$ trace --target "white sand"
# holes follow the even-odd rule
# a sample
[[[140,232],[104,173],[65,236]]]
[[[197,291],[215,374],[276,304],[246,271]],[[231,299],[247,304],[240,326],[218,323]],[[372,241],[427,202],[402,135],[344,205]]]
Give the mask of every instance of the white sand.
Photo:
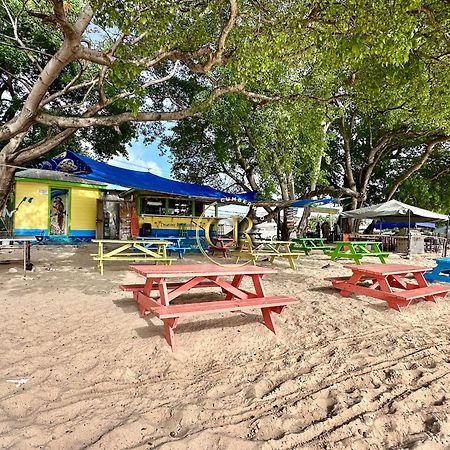
[[[140,281],[138,276],[126,270],[126,264],[108,262],[102,279],[89,256],[93,247],[36,247],[31,250],[36,271],[25,276],[17,263],[18,273],[8,273],[10,266],[0,265],[0,448],[93,449],[255,449],[450,449],[450,299],[436,303],[417,302],[401,313],[388,309],[385,302],[360,296],[341,297],[323,277],[348,273],[341,262],[322,269],[330,260],[322,255],[301,258],[296,271],[290,270],[285,262],[276,263],[279,273],[266,278],[267,293],[293,295],[301,301],[275,318],[279,329],[276,337],[263,325],[259,311],[248,314],[223,314],[186,318],[176,329],[178,352],[172,353],[162,337],[161,321],[151,317],[140,318],[131,296],[117,289],[120,283]],[[28,382],[19,388],[5,380],[27,378]],[[433,265],[432,261],[421,258],[411,261]],[[407,262],[392,256],[391,262]]]

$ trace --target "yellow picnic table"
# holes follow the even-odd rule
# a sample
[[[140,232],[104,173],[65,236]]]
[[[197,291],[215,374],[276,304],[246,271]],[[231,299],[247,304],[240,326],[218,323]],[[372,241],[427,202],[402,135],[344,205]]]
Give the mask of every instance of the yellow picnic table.
[[[158,240],[118,240],[96,239],[91,241],[98,244],[98,252],[91,255],[95,261],[98,261],[98,266],[103,276],[104,261],[142,261],[159,263],[160,262],[168,266],[176,259],[168,257],[167,248],[173,242]],[[104,246],[113,247],[113,249],[106,250]]]
[[[300,253],[292,251],[291,248],[295,243],[291,241],[277,241],[273,240],[251,242],[253,241],[247,239],[242,241],[239,249],[232,252],[232,255],[236,257],[236,264],[242,258],[249,259],[253,265],[256,265],[257,259],[263,257],[268,258],[271,263],[277,258],[284,258],[288,260],[289,264],[292,269],[296,268],[295,262],[300,255]]]

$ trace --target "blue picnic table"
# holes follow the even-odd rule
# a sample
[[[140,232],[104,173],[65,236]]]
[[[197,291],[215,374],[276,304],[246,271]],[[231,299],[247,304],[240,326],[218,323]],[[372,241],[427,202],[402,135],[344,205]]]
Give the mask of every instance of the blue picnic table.
[[[428,281],[450,282],[450,257],[446,257],[440,258],[435,259],[437,265],[429,272],[425,273],[425,279]]]
[[[171,256],[172,252],[177,252],[179,259],[183,259],[186,251],[190,249],[190,247],[186,247],[182,246],[182,242],[186,240],[186,237],[173,236],[163,237],[151,236],[146,237],[138,237],[137,239],[144,241],[147,240],[154,240],[169,241],[174,244],[167,247],[168,256]]]

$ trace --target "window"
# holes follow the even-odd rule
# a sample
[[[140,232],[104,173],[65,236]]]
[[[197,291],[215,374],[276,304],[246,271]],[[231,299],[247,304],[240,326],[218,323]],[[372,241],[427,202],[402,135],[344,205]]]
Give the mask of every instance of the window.
[[[149,197],[144,197],[142,198],[141,199],[141,214],[154,215],[163,215],[164,213],[164,201],[161,199]]]
[[[140,199],[140,214],[147,215],[158,215],[181,216],[192,216],[194,211],[192,209],[193,200],[188,200],[168,198],[142,197]],[[201,215],[204,209],[204,204],[201,202],[195,202],[195,216]],[[166,203],[168,207],[166,212]]]
[[[192,214],[192,202],[189,200],[187,200],[169,199],[169,202],[168,215],[181,216],[191,216]]]

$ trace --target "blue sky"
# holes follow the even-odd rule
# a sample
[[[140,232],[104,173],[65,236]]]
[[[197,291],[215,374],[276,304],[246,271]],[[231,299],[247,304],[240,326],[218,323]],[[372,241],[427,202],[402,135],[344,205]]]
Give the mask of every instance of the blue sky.
[[[158,148],[159,141],[155,141],[150,145],[145,145],[142,138],[132,141],[128,146],[128,159],[121,157],[115,157],[107,163],[115,166],[138,171],[149,171],[154,174],[167,178],[171,178],[171,166],[168,159],[168,155],[161,156],[159,153]]]

